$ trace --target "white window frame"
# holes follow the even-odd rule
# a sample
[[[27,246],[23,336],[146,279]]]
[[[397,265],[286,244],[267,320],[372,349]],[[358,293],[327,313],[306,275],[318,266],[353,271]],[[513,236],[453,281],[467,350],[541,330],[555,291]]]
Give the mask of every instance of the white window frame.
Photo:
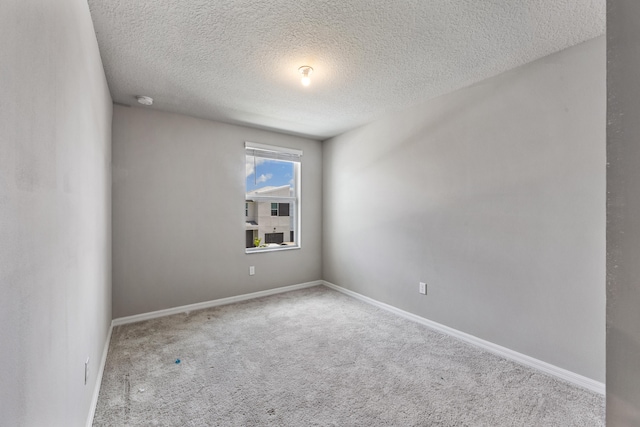
[[[301,160],[303,151],[301,150],[245,141],[245,162],[247,156],[251,156],[262,157],[268,159],[282,160],[292,162],[294,166],[294,188],[295,192],[294,196],[286,197],[280,196],[276,197],[272,196],[251,196],[250,198],[246,196],[246,185],[245,188],[245,203],[252,201],[257,203],[261,202],[278,203],[289,203],[289,215],[292,219],[295,245],[286,245],[274,247],[256,248],[245,248],[245,253],[250,254],[277,251],[299,249],[301,248],[301,178]]]

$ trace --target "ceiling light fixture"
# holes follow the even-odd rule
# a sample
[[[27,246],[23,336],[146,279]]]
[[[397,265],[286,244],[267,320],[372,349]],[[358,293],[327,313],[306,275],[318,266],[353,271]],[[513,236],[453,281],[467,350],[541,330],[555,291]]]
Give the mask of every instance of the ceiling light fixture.
[[[153,103],[153,98],[152,98],[148,96],[136,96],[137,101],[141,104],[147,106],[151,106]]]
[[[303,86],[309,86],[310,82],[310,77],[309,77],[313,71],[313,68],[309,66],[301,66],[298,70],[302,75],[301,81]]]

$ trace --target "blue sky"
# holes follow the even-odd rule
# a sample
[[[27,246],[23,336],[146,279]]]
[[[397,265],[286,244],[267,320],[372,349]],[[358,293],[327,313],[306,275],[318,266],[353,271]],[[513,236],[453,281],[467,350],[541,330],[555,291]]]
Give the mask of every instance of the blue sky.
[[[257,175],[254,169],[254,157],[247,155],[246,168],[246,190],[247,192],[268,186],[279,186],[292,184],[294,176],[294,163],[261,158],[256,158],[255,165],[257,169]]]

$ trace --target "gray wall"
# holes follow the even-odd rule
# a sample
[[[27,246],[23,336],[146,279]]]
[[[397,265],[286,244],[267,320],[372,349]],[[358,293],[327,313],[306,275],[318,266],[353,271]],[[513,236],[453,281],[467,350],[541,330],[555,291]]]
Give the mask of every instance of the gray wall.
[[[640,87],[638,80],[640,69],[640,3],[636,0],[617,0],[608,2],[607,17],[607,55],[608,59],[607,74],[608,101],[607,156],[608,165],[607,176],[607,400],[607,426],[640,426],[640,196]]]
[[[599,381],[605,379],[605,38],[600,37],[411,109],[391,115],[323,143],[323,278],[330,282],[448,326]],[[418,295],[418,281],[428,282],[428,296]]]
[[[112,105],[103,70],[92,22],[86,1],[2,0],[0,7],[0,285],[0,424],[4,426],[80,426],[86,422],[111,315],[110,176],[109,172]],[[88,355],[90,359],[89,383],[84,386],[84,362]]]
[[[307,139],[139,108],[115,106],[113,124],[113,275],[113,312],[115,318],[321,279],[321,143]],[[302,149],[302,248],[298,250],[252,254],[245,254],[244,196],[245,192],[245,141],[249,141]],[[248,276],[249,265],[256,267],[256,276]]]

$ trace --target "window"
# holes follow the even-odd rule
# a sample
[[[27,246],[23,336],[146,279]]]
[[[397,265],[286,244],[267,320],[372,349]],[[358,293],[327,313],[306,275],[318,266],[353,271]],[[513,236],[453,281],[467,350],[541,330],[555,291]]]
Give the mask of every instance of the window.
[[[245,142],[246,166],[245,217],[246,224],[245,245],[247,253],[259,252],[264,250],[287,249],[300,247],[300,217],[299,210],[301,161],[302,151],[256,143]]]
[[[278,207],[279,205],[278,216],[289,216],[289,203],[280,203],[279,202]]]
[[[289,216],[289,203],[271,203],[271,216]]]

